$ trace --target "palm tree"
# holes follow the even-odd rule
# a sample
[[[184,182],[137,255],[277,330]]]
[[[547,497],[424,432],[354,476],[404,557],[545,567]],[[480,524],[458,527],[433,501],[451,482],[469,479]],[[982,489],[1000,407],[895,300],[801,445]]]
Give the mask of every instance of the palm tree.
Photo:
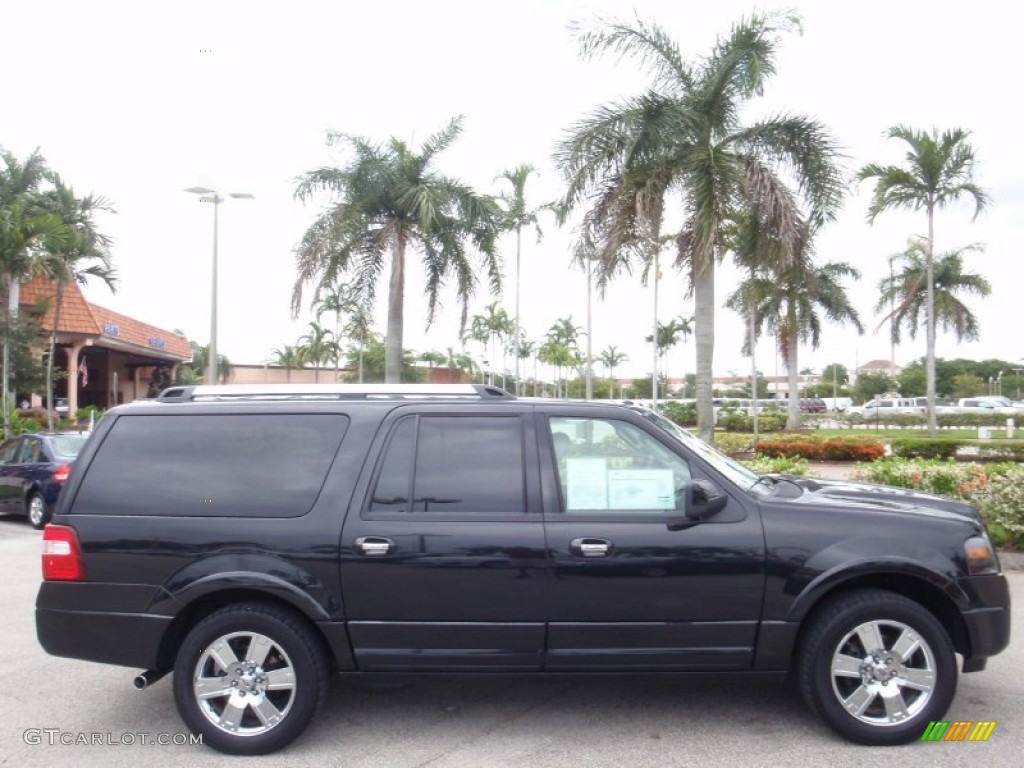
[[[516,346],[513,352],[516,362],[516,394],[519,394],[520,369],[519,362],[521,357],[518,346],[521,339],[520,306],[521,282],[521,234],[523,227],[532,226],[536,228],[538,244],[542,237],[537,215],[543,207],[529,208],[525,196],[525,185],[529,176],[536,171],[531,164],[521,164],[513,169],[504,171],[499,178],[511,183],[511,192],[501,195],[501,200],[505,205],[504,212],[504,227],[516,232],[516,246],[515,269],[516,277],[513,338]]]
[[[298,339],[298,346],[302,359],[306,362],[311,362],[314,366],[315,383],[319,383],[319,371],[322,364],[336,358],[339,354],[338,344],[334,341],[331,331],[312,321],[309,324],[309,331]]]
[[[51,178],[55,189],[43,197],[42,206],[58,217],[68,230],[67,239],[53,244],[51,265],[47,270],[55,279],[55,303],[46,370],[47,403],[54,403],[53,370],[57,334],[60,326],[64,287],[69,282],[85,283],[90,276],[101,279],[114,292],[117,279],[110,261],[109,238],[96,229],[94,214],[101,211],[114,212],[107,199],[90,195],[77,199],[72,188],[65,185],[58,175]],[[47,408],[48,428],[53,431],[53,408]]]
[[[675,42],[654,23],[615,23],[580,36],[582,54],[587,57],[606,52],[633,55],[654,72],[653,84],[641,95],[604,105],[573,126],[570,137],[561,143],[555,156],[569,186],[558,206],[561,221],[578,206],[587,205],[576,250],[585,257],[596,256],[600,286],[636,257],[650,263],[656,253],[665,206],[675,205],[684,224],[676,239],[676,266],[685,269],[694,291],[696,328],[698,424],[702,440],[713,440],[712,371],[714,340],[714,270],[724,253],[722,227],[730,213],[759,205],[782,238],[794,243],[801,214],[815,224],[832,218],[844,193],[833,141],[820,123],[805,117],[787,115],[769,118],[745,127],[739,122],[743,105],[761,91],[774,70],[779,33],[795,25],[796,18],[757,14],[733,26],[729,35],[719,40],[710,55],[693,64],[685,62]],[[783,184],[783,176],[796,182],[795,195]]]
[[[192,341],[192,360],[190,365],[201,379],[202,373],[208,369],[209,365],[209,345],[201,346]],[[228,382],[231,378],[233,374],[233,366],[227,356],[222,354],[218,354],[217,375],[218,381],[223,384]]]
[[[614,346],[609,346],[599,353],[598,359],[606,369],[611,383],[611,396],[614,397],[614,373],[616,368],[628,359],[628,355]]]
[[[494,385],[494,368],[496,364],[496,343],[509,337],[514,331],[514,325],[505,308],[498,308],[498,302],[493,302],[485,307],[485,314],[472,317],[470,336],[473,340],[488,344],[490,360],[489,384]]]
[[[667,383],[668,377],[666,361],[668,351],[682,341],[684,343],[687,336],[692,335],[692,328],[693,318],[687,318],[680,316],[665,323],[657,322],[657,352],[662,364],[663,374]],[[654,343],[654,333],[645,336],[645,342]]]
[[[556,369],[555,397],[567,397],[566,385],[561,372],[566,368],[576,368],[583,363],[578,351],[573,347],[559,341],[553,337],[549,337],[547,341],[541,346],[538,355],[540,361]]]
[[[583,327],[574,325],[571,315],[564,318],[559,318],[551,327],[547,335],[548,339],[568,347],[571,349],[575,349],[580,335],[583,331]]]
[[[286,371],[286,382],[290,383],[290,376],[292,368],[300,368],[304,366],[302,353],[298,347],[289,345],[274,350],[272,360],[273,364],[284,367]]]
[[[728,297],[726,305],[743,314],[749,313],[753,305],[755,333],[759,333],[763,325],[776,337],[780,354],[786,361],[788,377],[789,405],[787,429],[798,429],[800,425],[800,406],[798,390],[798,350],[800,342],[809,342],[815,350],[820,344],[823,319],[840,323],[848,322],[862,332],[862,326],[857,312],[850,302],[841,281],[846,278],[859,279],[860,273],[846,263],[831,263],[816,267],[810,259],[809,245],[801,249],[801,256],[790,266],[772,271],[762,270]],[[751,344],[753,339],[747,338],[746,344]]]
[[[933,261],[935,319],[937,327],[954,334],[957,341],[976,340],[980,334],[977,317],[956,295],[962,293],[971,294],[983,298],[991,294],[991,284],[980,274],[963,272],[963,255],[968,252],[982,250],[978,244],[938,255]],[[927,278],[925,245],[919,240],[913,240],[905,252],[897,256],[897,262],[902,261],[902,269],[891,277],[884,278],[879,284],[880,296],[874,311],[880,312],[890,305],[895,307],[881,322],[892,321],[893,343],[900,343],[900,326],[906,325],[911,338],[915,338],[923,316],[927,319],[925,286]]]
[[[18,281],[52,269],[54,264],[53,252],[69,247],[73,232],[55,215],[43,207],[39,186],[50,177],[45,161],[37,149],[23,164],[9,151],[0,149],[0,159],[4,163],[0,168],[0,290],[2,294],[4,313],[0,384],[5,438],[10,435],[9,411],[10,337],[16,316]]]
[[[385,352],[385,382],[398,383],[402,375],[405,275],[408,249],[418,247],[422,252],[428,300],[427,326],[432,325],[438,305],[439,292],[446,279],[453,276],[462,311],[462,329],[466,324],[469,300],[478,283],[467,245],[479,252],[493,293],[500,291],[500,268],[496,250],[499,211],[494,201],[453,178],[441,174],[430,166],[438,154],[451,145],[461,132],[461,117],[425,141],[418,153],[394,137],[383,148],[358,137],[333,133],[328,141],[348,145],[355,157],[345,168],[323,168],[309,172],[299,180],[295,195],[306,202],[321,190],[334,193],[339,198],[310,226],[296,250],[298,275],[293,291],[292,312],[298,315],[304,284],[313,283],[315,300],[347,270],[354,272],[354,288],[370,306],[389,253],[391,265],[388,301],[388,322]]]
[[[872,223],[884,211],[903,208],[916,211],[924,209],[927,217],[927,235],[924,246],[926,296],[925,307],[926,335],[926,387],[929,435],[937,436],[935,353],[935,328],[936,324],[934,278],[934,213],[964,197],[974,198],[974,219],[990,202],[989,194],[973,182],[974,150],[968,140],[969,133],[959,128],[939,133],[934,129],[930,134],[899,124],[889,129],[887,137],[902,140],[908,147],[904,166],[885,166],[870,164],[863,167],[858,174],[859,180],[875,179],[875,184],[867,220]]]
[[[534,366],[533,385],[533,396],[537,397],[537,358],[536,356],[539,346],[537,342],[525,339],[524,334],[520,331],[520,337],[517,342],[517,355],[520,360],[528,360],[533,359]]]

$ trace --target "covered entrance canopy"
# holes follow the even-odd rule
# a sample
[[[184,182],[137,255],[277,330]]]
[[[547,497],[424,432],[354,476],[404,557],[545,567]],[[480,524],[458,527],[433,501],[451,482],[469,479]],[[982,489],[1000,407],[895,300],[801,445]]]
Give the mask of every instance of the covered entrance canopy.
[[[63,286],[59,326],[57,330],[54,368],[67,372],[67,377],[54,383],[55,397],[67,397],[71,417],[79,408],[91,405],[104,409],[145,396],[154,373],[160,367],[167,368],[172,380],[180,364],[192,360],[191,346],[185,337],[87,302],[77,284],[70,283]],[[56,305],[56,282],[38,276],[20,286],[19,310],[36,314],[41,329],[48,336],[53,328]],[[41,315],[34,309],[45,305],[45,310]]]

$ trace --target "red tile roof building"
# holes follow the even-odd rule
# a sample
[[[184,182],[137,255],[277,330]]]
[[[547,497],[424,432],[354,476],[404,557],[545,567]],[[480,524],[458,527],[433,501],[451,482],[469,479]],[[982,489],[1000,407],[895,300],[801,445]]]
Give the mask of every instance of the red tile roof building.
[[[63,286],[54,365],[67,372],[67,377],[55,383],[55,397],[66,397],[69,402],[69,412],[73,415],[78,408],[91,404],[103,408],[146,396],[152,376],[157,368],[168,368],[172,379],[178,366],[192,358],[191,345],[185,337],[88,302],[77,284],[70,283]],[[54,327],[56,304],[56,282],[38,277],[19,286],[19,310],[35,315],[41,329],[48,335]],[[83,360],[86,373],[82,375]]]

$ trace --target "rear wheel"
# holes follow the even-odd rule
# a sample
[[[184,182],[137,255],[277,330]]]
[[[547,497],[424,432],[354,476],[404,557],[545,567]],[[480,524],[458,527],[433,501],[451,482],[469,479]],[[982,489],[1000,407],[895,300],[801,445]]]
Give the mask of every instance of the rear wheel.
[[[262,603],[244,603],[219,610],[198,623],[188,634],[177,655],[174,674],[174,695],[181,717],[192,731],[202,735],[204,744],[226,753],[250,755],[270,753],[287,745],[302,733],[327,695],[328,671],[327,656],[318,638],[303,619],[282,608]]]
[[[826,605],[810,620],[798,663],[801,692],[809,705],[837,732],[849,739],[863,744],[880,745],[900,744],[919,739],[929,721],[941,719],[951,703],[957,684],[956,656],[946,630],[928,610],[901,595],[880,590],[863,590],[845,594]]]
[[[37,492],[33,491],[28,496],[26,500],[26,514],[31,525],[36,529],[42,529],[49,521],[49,514],[43,497]]]

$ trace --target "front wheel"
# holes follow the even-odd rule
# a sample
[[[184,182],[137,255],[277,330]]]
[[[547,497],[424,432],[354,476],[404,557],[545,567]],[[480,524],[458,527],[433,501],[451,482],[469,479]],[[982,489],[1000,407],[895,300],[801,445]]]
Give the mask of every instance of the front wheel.
[[[880,590],[861,590],[845,594],[825,605],[810,619],[798,662],[801,693],[809,705],[837,732],[855,742],[872,745],[893,745],[919,740],[930,720],[940,720],[950,706],[957,684],[956,656],[947,632],[928,610],[901,595]]]
[[[281,608],[263,603],[243,603],[217,611],[199,622],[189,633],[177,653],[174,674],[174,695],[180,715],[191,731],[202,735],[203,743],[223,753],[246,755],[265,754],[284,747],[301,734],[327,696],[328,664],[322,644],[303,619]]]
[[[26,499],[26,514],[31,525],[38,530],[44,528],[48,521],[50,516],[43,498],[38,492],[32,491]]]

